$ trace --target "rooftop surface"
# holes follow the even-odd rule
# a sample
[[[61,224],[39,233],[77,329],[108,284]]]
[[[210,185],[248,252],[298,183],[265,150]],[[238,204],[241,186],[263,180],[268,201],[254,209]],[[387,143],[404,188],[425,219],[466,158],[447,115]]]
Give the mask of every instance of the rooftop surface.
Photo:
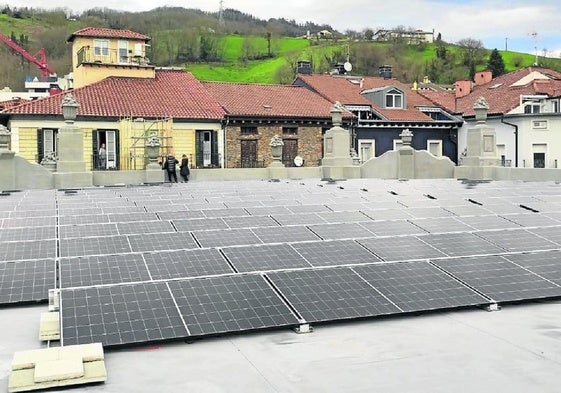
[[[56,285],[61,288],[62,339],[68,343],[100,340],[106,347],[107,383],[71,389],[75,391],[140,392],[146,391],[251,392],[351,391],[424,392],[558,392],[558,376],[561,371],[561,186],[555,183],[471,182],[452,180],[419,180],[407,181],[363,179],[329,182],[316,179],[295,180],[234,182],[203,182],[145,187],[113,187],[76,190],[21,191],[2,195],[0,237],[0,335],[0,389],[6,389],[14,352],[45,347],[38,339],[40,313],[47,311],[45,290]],[[243,326],[244,317],[235,317],[236,329],[229,324],[221,302],[209,296],[219,318],[229,329],[209,331],[207,325],[192,320],[201,316],[186,309],[201,298],[198,287],[213,293],[208,283],[240,280],[263,280],[289,310],[284,314],[312,324],[313,333],[299,335],[292,330],[299,325],[283,319],[277,324]],[[118,291],[108,304],[98,292],[117,290],[138,295],[148,286],[166,288],[182,318],[174,341],[126,331],[119,325],[116,336],[106,318],[110,314],[129,324],[149,321],[132,315],[139,311],[146,318],[146,309],[134,310],[126,301],[127,313],[103,309],[109,304],[117,308]],[[87,299],[88,324],[104,329],[83,331],[80,299]],[[486,305],[500,305],[500,311],[486,312]],[[207,305],[201,302],[205,315],[212,318]],[[291,288],[289,277],[301,284]],[[270,299],[241,291],[259,300]],[[258,322],[266,321],[266,311]]]

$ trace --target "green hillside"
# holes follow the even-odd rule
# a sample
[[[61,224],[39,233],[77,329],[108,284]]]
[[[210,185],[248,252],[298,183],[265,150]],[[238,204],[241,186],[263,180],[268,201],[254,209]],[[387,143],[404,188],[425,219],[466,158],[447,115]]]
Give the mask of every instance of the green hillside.
[[[466,63],[465,47],[444,42],[431,44],[423,43],[409,45],[401,40],[383,43],[358,38],[348,39],[336,31],[330,39],[302,38],[302,32],[323,28],[312,24],[300,25],[281,19],[263,21],[234,10],[225,13],[225,25],[219,25],[216,14],[180,8],[159,8],[148,12],[134,13],[94,9],[70,19],[60,10],[46,11],[26,8],[19,10],[6,7],[0,10],[0,32],[17,40],[29,53],[34,54],[42,47],[46,50],[49,66],[63,76],[71,71],[71,47],[65,42],[72,32],[87,26],[130,29],[151,36],[149,57],[153,65],[183,67],[202,80],[271,83],[290,83],[294,79],[297,60],[308,60],[312,62],[313,72],[322,73],[330,71],[335,64],[350,61],[353,66],[352,74],[369,76],[378,74],[378,66],[386,64],[393,65],[394,76],[407,83],[420,80],[426,75],[435,83],[449,83],[470,77],[470,67]],[[8,86],[15,90],[22,90],[25,77],[38,74],[36,67],[25,62],[6,45],[0,44],[0,87]],[[533,55],[500,50],[507,72],[531,65],[536,61]],[[471,70],[485,70],[491,49],[479,48]],[[541,65],[561,71],[561,60],[539,58]]]

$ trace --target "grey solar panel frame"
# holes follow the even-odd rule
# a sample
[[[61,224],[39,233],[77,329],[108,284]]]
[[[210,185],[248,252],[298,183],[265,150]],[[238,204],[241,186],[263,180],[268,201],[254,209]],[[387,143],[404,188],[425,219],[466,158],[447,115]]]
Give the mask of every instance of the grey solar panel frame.
[[[407,207],[406,212],[414,218],[429,218],[446,217],[450,217],[454,214],[440,207]]]
[[[105,224],[109,223],[109,217],[104,214],[91,214],[89,215],[71,215],[59,216],[58,219],[59,225],[76,225],[97,224]]]
[[[326,205],[308,204],[304,205],[290,205],[285,207],[293,213],[312,213],[329,212],[330,210]]]
[[[403,220],[412,218],[412,216],[407,213],[407,208],[393,208],[391,209],[373,209],[363,210],[363,213],[370,217],[373,220],[378,221],[399,220]]]
[[[327,222],[330,223],[341,223],[364,222],[368,222],[372,220],[369,216],[359,211],[338,211],[336,212],[321,212],[317,214]]]
[[[229,228],[233,229],[238,228],[248,228],[271,227],[277,227],[280,225],[274,220],[268,216],[244,216],[242,217],[224,217],[223,220],[227,224]]]
[[[272,217],[274,220],[280,223],[280,225],[309,225],[326,223],[326,221],[316,213],[296,213],[292,214],[273,214]]]
[[[8,228],[0,230],[0,242],[15,241],[22,241],[41,240],[52,239],[56,238],[56,227],[29,227],[27,228]]]
[[[484,256],[486,257],[443,259],[430,262],[457,278],[495,302],[509,302],[561,296],[561,286],[542,278],[528,270],[517,265],[500,256]]]
[[[4,305],[18,303],[45,301],[48,299],[48,290],[56,287],[56,268],[54,259],[44,259],[40,260],[7,262],[0,263],[0,304]]]
[[[170,281],[169,285],[178,307],[189,331],[190,336],[199,336],[273,328],[296,325],[301,322],[261,275],[236,275],[234,276],[222,276],[198,279]]]
[[[290,245],[313,266],[317,267],[367,263],[373,263],[382,261],[378,257],[353,240],[335,240],[331,241],[322,241],[299,243],[294,243]]]
[[[245,209],[241,208],[234,208],[230,209],[226,208],[220,209],[212,209],[204,210],[205,216],[209,218],[217,218],[217,217],[221,218],[230,217],[245,216],[249,216],[249,213]]]
[[[131,212],[127,213],[107,213],[109,217],[110,222],[118,223],[135,222],[154,221],[158,219],[155,213],[147,212]]]
[[[421,261],[419,262],[406,262],[357,266],[352,268],[356,273],[390,300],[404,312],[413,312],[455,308],[489,304],[490,300],[477,293],[459,281],[442,272],[428,262]]]
[[[522,228],[517,224],[507,220],[502,217],[495,215],[488,215],[484,216],[467,216],[457,217],[457,220],[471,227],[475,230],[482,230],[507,229],[511,229]]]
[[[129,282],[150,281],[151,277],[141,254],[122,254],[118,255],[90,256],[85,257],[59,258],[59,280],[61,288],[65,288],[125,283]]]
[[[190,219],[205,218],[204,212],[197,210],[179,210],[181,211],[175,210],[169,211],[157,211],[156,213],[160,220],[169,220]]]
[[[523,227],[534,227],[553,226],[560,225],[560,222],[552,218],[542,214],[538,213],[526,213],[524,214],[517,214],[501,215],[502,217],[519,225]]]
[[[423,237],[407,236],[401,237],[372,238],[364,239],[358,239],[357,241],[384,261],[402,261],[424,259],[446,257],[446,255],[420,239]]]
[[[188,332],[182,319],[167,285],[165,282],[156,282],[125,285],[103,286],[61,290],[60,294],[61,308],[61,342],[62,346],[85,344],[99,342],[105,347],[170,340],[188,337]]]
[[[532,228],[526,229],[530,232],[538,236],[554,243],[561,247],[561,226],[553,226],[555,227],[537,228]]]
[[[258,207],[252,206],[254,207],[246,207],[245,209],[250,215],[255,216],[266,216],[288,214],[293,213],[285,206],[276,206]]]
[[[288,244],[265,244],[265,245],[233,247],[222,248],[222,252],[238,272],[255,272],[273,270],[301,268],[308,268],[312,266],[303,256]]]
[[[465,232],[472,231],[473,228],[451,216],[452,217],[434,218],[412,219],[407,220],[411,223],[429,233],[442,233]]]
[[[222,254],[216,249],[194,249],[192,250],[181,250],[153,253],[144,253],[143,256],[147,267],[153,280],[162,280],[192,277],[229,274],[234,272]]]
[[[400,309],[349,268],[332,268],[328,269],[313,269],[279,272],[270,272],[266,274],[306,322],[320,322],[360,318],[401,313]]]
[[[18,228],[27,227],[50,226],[56,226],[56,216],[48,216],[46,217],[38,217],[16,218],[7,218],[3,219],[2,228]]]

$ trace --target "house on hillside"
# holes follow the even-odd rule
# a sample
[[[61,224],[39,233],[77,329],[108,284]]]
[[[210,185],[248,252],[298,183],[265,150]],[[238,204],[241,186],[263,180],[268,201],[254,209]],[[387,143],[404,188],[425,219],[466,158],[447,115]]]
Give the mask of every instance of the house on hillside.
[[[355,115],[356,119],[352,132],[353,147],[357,153],[361,162],[380,156],[388,151],[400,149],[401,144],[401,133],[405,128],[413,132],[412,147],[418,150],[426,150],[438,157],[443,156],[449,157],[452,161],[457,162],[457,130],[462,121],[422,96],[405,84],[391,77],[391,67],[384,66],[380,68],[381,77],[357,77],[321,74],[310,75],[298,74],[293,84],[306,87],[333,103],[338,101],[349,111]]]
[[[304,166],[318,166],[323,156],[323,133],[332,126],[331,111],[332,103],[314,92],[299,86],[213,82],[203,82],[204,86],[225,109],[225,160],[227,168],[244,167],[266,167],[272,162],[271,149],[268,143],[275,134],[283,139],[282,161],[285,166],[294,166],[298,163]],[[355,116],[348,112],[343,117],[346,127],[350,127]]]
[[[155,78],[155,66],[150,64],[146,51],[150,37],[143,34],[128,30],[92,27],[86,27],[71,34],[67,41],[72,44],[72,71],[75,89],[111,76],[120,76],[144,78]]]
[[[459,131],[458,139],[459,153],[463,152],[467,145],[467,133],[476,123],[473,107],[479,97],[484,97],[489,105],[487,124],[496,130],[497,150],[504,166],[539,168],[557,168],[561,166],[561,73],[549,69],[537,67],[528,67],[492,79],[491,71],[482,71],[477,73],[474,81],[456,81],[455,92],[418,91],[420,94],[446,110],[463,117],[464,123]]]
[[[434,42],[434,31],[410,30],[402,30],[380,29],[375,32],[373,36],[373,40],[378,41],[383,41],[402,40],[409,44],[418,44],[423,42],[430,43]]]
[[[223,163],[220,152],[223,148],[222,123],[225,113],[221,106],[192,74],[181,70],[167,69],[153,69],[154,77],[133,77],[113,76],[75,89],[71,92],[79,104],[75,123],[84,133],[84,160],[87,164],[87,170],[135,170],[144,169],[147,162],[144,152],[145,141],[152,135],[160,137],[160,155],[171,153],[178,155],[185,154],[191,158],[190,165],[202,168],[221,167]],[[64,125],[61,104],[65,94],[58,94],[12,107],[0,112],[0,123],[6,124],[12,133],[11,149],[30,161],[40,163],[45,156],[58,154],[57,132]],[[103,143],[107,149],[107,161],[104,167],[99,166],[96,153]]]

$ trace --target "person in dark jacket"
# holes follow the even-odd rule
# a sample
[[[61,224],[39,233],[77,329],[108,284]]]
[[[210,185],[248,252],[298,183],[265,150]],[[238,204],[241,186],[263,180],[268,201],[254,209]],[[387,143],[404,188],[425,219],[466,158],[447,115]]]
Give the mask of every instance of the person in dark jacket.
[[[172,182],[173,177],[173,181],[177,183],[176,165],[179,163],[177,159],[171,154],[169,154],[166,159],[162,167],[162,169],[167,171],[169,182]]]
[[[187,155],[183,154],[180,166],[180,174],[183,181],[184,182],[188,182],[190,173]]]

